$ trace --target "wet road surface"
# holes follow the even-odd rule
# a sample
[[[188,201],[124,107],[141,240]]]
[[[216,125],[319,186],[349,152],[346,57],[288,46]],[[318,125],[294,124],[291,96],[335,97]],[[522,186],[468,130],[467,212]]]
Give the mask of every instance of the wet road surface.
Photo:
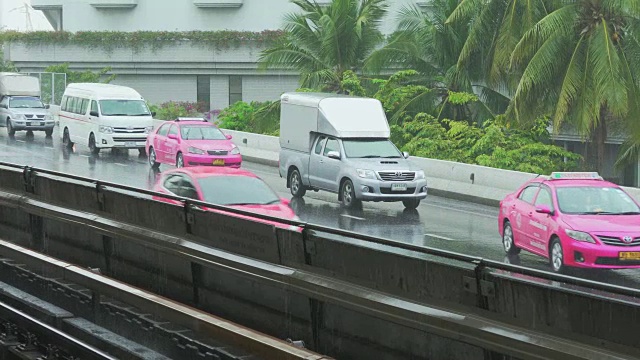
[[[521,265],[546,270],[550,270],[545,259],[523,252],[519,257],[510,260],[505,258],[497,228],[498,208],[433,196],[423,201],[416,211],[406,211],[401,203],[364,203],[362,210],[346,210],[339,205],[335,194],[308,191],[304,199],[292,199],[291,206],[303,221],[400,241],[443,249],[494,260],[516,262]],[[17,163],[151,190],[159,173],[151,170],[146,157],[140,157],[136,150],[115,153],[106,149],[96,156],[91,155],[86,146],[76,145],[73,152],[63,151],[57,130],[52,138],[46,139],[43,132],[36,132],[32,137],[21,131],[13,138],[8,137],[5,129],[0,127],[0,161]],[[577,276],[619,285],[640,288],[640,270],[590,271],[578,271]],[[244,161],[242,167],[257,174],[281,196],[291,199],[285,180],[280,177],[276,168]],[[174,167],[161,165],[160,172]]]

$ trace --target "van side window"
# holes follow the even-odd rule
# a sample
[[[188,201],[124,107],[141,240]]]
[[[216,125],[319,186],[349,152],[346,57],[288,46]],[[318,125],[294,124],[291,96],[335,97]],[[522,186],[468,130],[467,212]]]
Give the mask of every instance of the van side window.
[[[325,141],[326,141],[326,137],[322,136],[318,139],[318,140],[315,147],[315,154],[320,155],[321,151]]]
[[[65,111],[71,112],[75,112],[75,108],[77,100],[77,98],[73,97],[69,97],[67,103],[67,110]]]
[[[68,96],[63,96],[62,100],[61,101],[61,110],[63,111],[67,111],[67,106]]]
[[[93,111],[98,112],[98,105],[96,101],[94,100],[92,100],[91,103],[91,109],[92,113]]]
[[[330,151],[338,151],[339,153],[339,144],[337,140],[335,139],[328,139],[323,153],[324,156],[327,156]]]
[[[89,99],[87,99],[83,98],[81,104],[79,111],[80,111],[79,114],[86,114],[88,109],[89,103]]]

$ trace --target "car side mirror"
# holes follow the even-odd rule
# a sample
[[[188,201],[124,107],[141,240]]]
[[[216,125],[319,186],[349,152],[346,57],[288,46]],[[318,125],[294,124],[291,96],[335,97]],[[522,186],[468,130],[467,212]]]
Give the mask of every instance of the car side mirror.
[[[407,159],[411,156],[410,155],[409,153],[405,151],[405,152],[402,153],[404,158]]]
[[[337,151],[329,151],[327,154],[328,157],[334,159],[340,160],[341,158],[341,156],[339,152]]]
[[[176,134],[169,134],[166,136],[170,139],[177,140],[177,138],[178,138]]]
[[[538,213],[553,215],[553,210],[551,210],[549,206],[545,205],[537,205],[535,211]]]
[[[50,109],[50,104],[45,104],[44,107],[46,109]]]
[[[99,115],[97,111],[90,111],[90,116],[98,117]]]
[[[156,112],[154,111],[152,111],[151,114],[152,117],[155,117],[156,116]]]
[[[232,135],[227,134],[226,136],[225,134],[226,139],[231,140],[233,138]]]

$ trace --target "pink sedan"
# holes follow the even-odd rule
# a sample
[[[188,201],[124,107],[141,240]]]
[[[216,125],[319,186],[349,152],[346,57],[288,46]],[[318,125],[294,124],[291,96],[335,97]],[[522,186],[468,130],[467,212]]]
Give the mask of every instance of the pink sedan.
[[[231,135],[226,135],[214,125],[203,119],[180,118],[174,121],[167,121],[147,137],[146,148],[150,165],[154,168],[158,168],[161,163],[174,165],[179,168],[187,166],[225,166],[239,168],[242,162],[242,158],[239,149],[231,140]]]
[[[170,194],[196,200],[235,208],[247,211],[290,220],[300,220],[289,205],[289,200],[278,196],[266,183],[253,173],[245,170],[220,167],[191,167],[166,171],[159,175],[153,190],[160,193]],[[229,213],[230,215],[275,225],[282,228],[299,229],[281,223]],[[178,201],[154,195],[155,200],[178,204]],[[206,208],[205,210],[220,212],[224,211]]]
[[[636,201],[617,185],[604,180],[596,173],[553,173],[548,177],[539,177],[528,182],[515,192],[506,196],[500,203],[499,229],[504,249],[508,255],[516,255],[522,249],[549,259],[552,269],[556,272],[562,272],[568,267],[617,269],[624,268],[640,268],[640,207]]]

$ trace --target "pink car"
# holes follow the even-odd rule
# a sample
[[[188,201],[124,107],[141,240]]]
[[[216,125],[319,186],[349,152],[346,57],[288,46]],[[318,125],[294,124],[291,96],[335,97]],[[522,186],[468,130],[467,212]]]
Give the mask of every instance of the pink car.
[[[267,184],[256,175],[249,171],[224,167],[192,167],[165,171],[158,177],[153,190],[157,192],[169,194],[257,213],[290,220],[300,220],[289,205],[289,200],[278,196]],[[282,223],[229,213],[234,216],[245,218],[274,225],[282,228],[299,229]],[[181,203],[178,201],[154,195],[155,200],[173,203]],[[215,209],[205,208],[205,210],[220,212],[225,212]]]
[[[552,173],[550,177],[539,177],[528,182],[515,192],[506,196],[500,203],[499,229],[504,249],[508,255],[516,255],[523,249],[549,259],[552,269],[556,272],[562,272],[568,267],[617,269],[624,268],[640,268],[640,207],[636,201],[617,185],[604,180],[596,173]]]
[[[231,140],[231,135],[226,135],[214,125],[203,119],[180,118],[174,121],[167,121],[147,137],[146,148],[150,165],[154,168],[158,168],[161,163],[174,165],[179,168],[187,166],[225,166],[239,168],[242,162],[242,158],[239,149]]]

